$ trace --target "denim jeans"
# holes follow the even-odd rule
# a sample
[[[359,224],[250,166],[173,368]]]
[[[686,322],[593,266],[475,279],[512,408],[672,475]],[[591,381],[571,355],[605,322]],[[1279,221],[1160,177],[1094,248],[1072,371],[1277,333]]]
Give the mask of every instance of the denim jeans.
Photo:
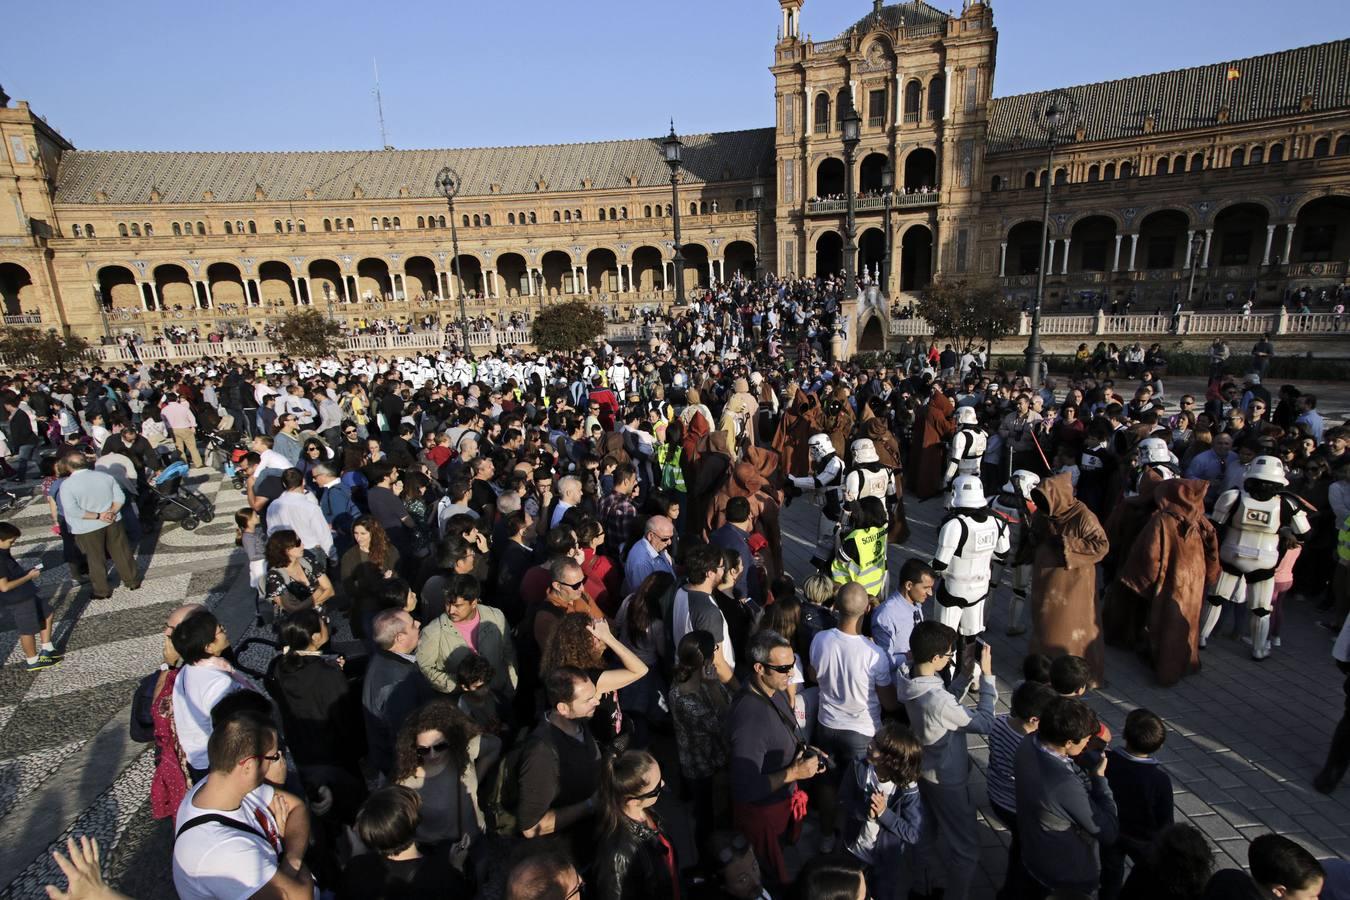
[[[26,476],[28,467],[38,448],[38,444],[27,444],[17,448],[15,469],[16,471],[15,478],[20,481]]]

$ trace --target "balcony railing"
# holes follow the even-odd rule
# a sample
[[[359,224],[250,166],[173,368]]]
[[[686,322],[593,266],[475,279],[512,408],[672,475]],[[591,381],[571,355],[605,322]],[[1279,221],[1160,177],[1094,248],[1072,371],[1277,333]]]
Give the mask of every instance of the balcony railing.
[[[939,193],[932,191],[905,194],[897,193],[891,196],[891,206],[896,209],[915,208],[937,205]],[[828,200],[809,200],[807,206],[807,214],[841,214],[847,212],[847,199],[830,199]],[[879,210],[883,210],[886,205],[885,195],[856,198],[855,203],[855,211],[861,212]]]
[[[868,121],[869,127],[878,128],[885,126],[885,115],[876,115],[874,116],[869,116]]]
[[[1174,320],[1170,314],[1162,312],[1124,315],[1108,315],[1104,313],[1067,315],[1042,315],[1041,333],[1048,336],[1077,337],[1118,335],[1139,338],[1164,335],[1192,336],[1273,334],[1278,335],[1332,335],[1341,332],[1342,318],[1332,313],[1291,314],[1286,312],[1244,313],[1210,313],[1183,311]],[[917,318],[892,318],[889,331],[892,336],[927,336],[933,332],[924,320]],[[1016,333],[1023,336],[1030,334],[1030,315],[1022,313]]]
[[[6,325],[21,326],[30,325],[40,325],[42,321],[41,314],[17,314],[15,315],[3,315],[3,323]]]

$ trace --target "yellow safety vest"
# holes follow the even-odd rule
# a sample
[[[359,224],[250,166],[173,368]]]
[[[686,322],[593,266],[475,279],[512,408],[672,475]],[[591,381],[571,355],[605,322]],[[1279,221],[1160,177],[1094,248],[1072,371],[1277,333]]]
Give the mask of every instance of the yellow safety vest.
[[[881,596],[885,590],[887,582],[886,566],[888,529],[885,525],[868,528],[853,529],[844,539],[832,563],[831,572],[833,581],[841,585],[853,581],[860,582],[871,596]],[[844,552],[844,546],[847,542],[852,544],[856,560]]]
[[[660,484],[663,489],[672,490],[681,493],[687,493],[681,462],[682,454],[682,447],[661,442],[656,448],[655,459],[659,468]]]

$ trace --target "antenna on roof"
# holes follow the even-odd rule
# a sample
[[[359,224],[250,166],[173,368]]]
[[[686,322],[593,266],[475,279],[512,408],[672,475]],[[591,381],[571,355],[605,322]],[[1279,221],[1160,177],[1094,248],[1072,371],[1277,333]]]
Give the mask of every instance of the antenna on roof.
[[[374,92],[377,105],[377,110],[381,141],[384,150],[394,150],[393,146],[388,143],[383,113],[378,70],[378,60],[373,58],[375,83]]]

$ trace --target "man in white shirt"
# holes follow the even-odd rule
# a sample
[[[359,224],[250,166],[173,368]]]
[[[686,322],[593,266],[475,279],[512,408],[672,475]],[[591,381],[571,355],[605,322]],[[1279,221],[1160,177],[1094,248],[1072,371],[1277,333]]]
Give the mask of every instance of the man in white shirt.
[[[822,853],[832,852],[837,824],[835,793],[839,774],[848,771],[852,763],[866,758],[868,744],[880,725],[882,709],[893,710],[898,704],[890,657],[869,638],[861,634],[861,622],[869,607],[869,598],[866,588],[858,582],[849,582],[839,589],[835,605],[840,618],[838,627],[818,633],[810,645],[810,660],[819,684],[818,726],[813,741],[835,764],[834,785],[823,794],[821,803]]]
[[[176,815],[172,870],[175,889],[182,900],[232,900],[255,897],[284,898],[317,898],[318,892],[303,861],[310,834],[309,814],[301,798],[267,784],[268,774],[285,778],[285,768],[276,728],[267,718],[252,711],[239,711],[222,722],[209,743],[210,773],[184,797]]]
[[[289,468],[280,475],[285,492],[269,504],[266,511],[267,533],[273,534],[280,530],[289,529],[295,532],[304,550],[313,551],[318,558],[319,571],[323,571],[326,565],[325,558],[329,561],[336,561],[332,529],[324,516],[317,499],[305,489],[304,476],[297,469]]]

